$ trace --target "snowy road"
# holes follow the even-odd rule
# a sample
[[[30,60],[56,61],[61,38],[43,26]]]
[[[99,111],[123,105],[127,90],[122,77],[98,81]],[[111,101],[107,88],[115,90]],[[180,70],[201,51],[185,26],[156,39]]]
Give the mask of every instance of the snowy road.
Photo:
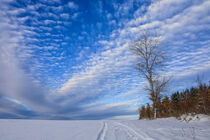
[[[117,121],[113,120],[89,121],[70,121],[48,120],[0,120],[0,140],[158,140],[156,139],[165,140],[173,139],[176,140],[185,140],[190,139],[188,140],[198,139],[205,140],[209,139],[210,135],[210,123],[208,119],[203,121],[186,123],[187,122],[180,122],[173,118],[168,119],[162,119],[150,121],[146,120],[136,121]]]

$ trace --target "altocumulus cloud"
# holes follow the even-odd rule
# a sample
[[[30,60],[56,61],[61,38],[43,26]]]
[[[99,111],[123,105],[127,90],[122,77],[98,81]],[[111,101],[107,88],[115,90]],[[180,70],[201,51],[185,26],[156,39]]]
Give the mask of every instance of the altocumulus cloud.
[[[52,119],[138,119],[138,114],[137,110],[138,106],[148,101],[147,96],[141,87],[143,87],[145,82],[134,69],[135,59],[127,47],[138,39],[141,31],[145,29],[154,30],[161,36],[164,49],[170,54],[170,59],[167,63],[168,70],[166,74],[174,76],[176,80],[177,86],[184,84],[180,81],[190,81],[198,72],[205,73],[209,73],[210,67],[210,46],[208,30],[210,21],[209,12],[210,2],[203,0],[188,1],[184,0],[166,0],[143,2],[136,0],[126,1],[119,3],[114,1],[93,3],[87,0],[83,3],[75,1],[65,2],[57,0],[53,1],[19,2],[21,1],[1,1],[0,23],[1,35],[0,42],[0,118],[29,118]],[[184,86],[189,86],[190,83]]]

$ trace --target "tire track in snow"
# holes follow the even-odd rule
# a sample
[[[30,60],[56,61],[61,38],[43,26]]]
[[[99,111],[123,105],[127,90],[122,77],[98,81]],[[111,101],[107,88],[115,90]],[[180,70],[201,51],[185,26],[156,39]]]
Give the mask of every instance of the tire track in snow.
[[[98,135],[96,140],[104,140],[106,134],[107,128],[107,123],[105,122],[104,121],[103,126],[101,130]]]
[[[147,135],[143,133],[141,134],[140,134],[134,130],[134,129],[128,126],[118,122],[114,122],[117,124],[127,129],[128,131],[125,131],[129,133],[129,130],[131,132],[135,135],[134,138],[136,140],[142,139],[143,140],[154,140]]]

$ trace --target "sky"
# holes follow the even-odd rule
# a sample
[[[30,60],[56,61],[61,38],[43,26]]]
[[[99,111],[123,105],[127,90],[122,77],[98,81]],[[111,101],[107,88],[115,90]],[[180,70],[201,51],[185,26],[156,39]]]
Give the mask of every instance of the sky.
[[[161,39],[161,46],[167,55],[168,59],[165,74],[170,75],[172,79],[168,88],[168,92],[163,95],[170,95],[172,92],[196,85],[196,76],[200,75],[203,82],[208,82],[210,78],[210,0],[77,0],[73,1],[61,0],[0,0],[0,118],[43,119],[123,119],[138,119],[138,107],[149,102],[148,95],[144,90],[146,82],[144,78],[135,70],[136,58],[129,49],[129,46],[141,37],[141,32],[147,30],[155,32]]]

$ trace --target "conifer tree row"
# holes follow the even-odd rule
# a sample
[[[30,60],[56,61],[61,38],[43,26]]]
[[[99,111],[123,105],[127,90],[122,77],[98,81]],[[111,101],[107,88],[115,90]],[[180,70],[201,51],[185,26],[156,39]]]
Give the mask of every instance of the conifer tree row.
[[[170,97],[166,96],[158,101],[157,106],[157,118],[172,117],[178,117],[184,114],[192,113],[197,114],[205,114],[210,115],[210,83],[209,85],[205,84],[199,84],[199,86],[195,88],[196,87],[193,87],[189,89],[187,89],[181,92],[176,92],[172,94],[171,95]],[[147,104],[145,107],[143,104],[139,110],[139,119],[153,119],[153,114],[154,114],[152,106],[154,106],[147,103]]]

